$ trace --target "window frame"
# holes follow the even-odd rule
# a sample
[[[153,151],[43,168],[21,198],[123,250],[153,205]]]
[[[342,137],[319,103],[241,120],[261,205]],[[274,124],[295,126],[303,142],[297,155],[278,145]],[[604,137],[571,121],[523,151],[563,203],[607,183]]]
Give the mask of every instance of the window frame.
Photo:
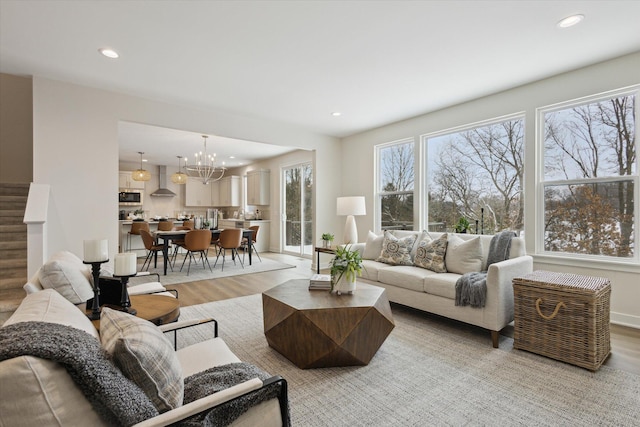
[[[525,192],[527,175],[526,173],[527,165],[526,158],[527,136],[527,123],[525,111],[519,111],[512,113],[461,125],[425,134],[420,135],[421,163],[422,164],[421,199],[425,201],[422,205],[424,208],[421,213],[421,223],[426,231],[429,229],[429,210],[430,208],[428,198],[430,183],[427,181],[429,177],[429,153],[428,140],[435,138],[467,131],[504,122],[518,120],[522,120],[523,124],[523,166],[525,169],[523,176],[523,184],[521,189],[522,197],[525,198]],[[523,228],[521,235],[525,233],[526,218],[523,218]],[[523,216],[526,216],[526,208]]]
[[[535,169],[536,177],[536,205],[535,212],[536,216],[534,246],[536,257],[558,262],[573,261],[589,261],[595,268],[598,264],[609,265],[613,264],[624,265],[637,265],[640,261],[640,252],[638,245],[640,218],[640,171],[639,144],[638,138],[640,127],[640,84],[569,100],[536,108],[535,115],[535,138],[537,165]],[[635,141],[636,147],[635,174],[589,178],[575,178],[563,180],[545,180],[545,114],[556,112],[621,97],[635,95]],[[634,219],[634,253],[632,257],[623,258],[614,256],[571,253],[545,250],[545,188],[562,185],[572,185],[619,182],[617,181],[633,181],[635,206]]]
[[[376,233],[382,231],[382,214],[381,210],[382,206],[381,197],[391,195],[413,195],[413,229],[418,225],[416,207],[420,205],[418,198],[419,193],[418,188],[418,183],[422,173],[419,168],[419,156],[416,152],[417,145],[414,137],[409,137],[385,143],[374,145],[374,162],[375,166],[374,171],[374,225]],[[404,144],[413,144],[413,159],[414,183],[412,191],[402,191],[384,192],[380,187],[381,176],[382,174],[380,169],[382,165],[381,161],[382,157],[381,152],[385,149]]]

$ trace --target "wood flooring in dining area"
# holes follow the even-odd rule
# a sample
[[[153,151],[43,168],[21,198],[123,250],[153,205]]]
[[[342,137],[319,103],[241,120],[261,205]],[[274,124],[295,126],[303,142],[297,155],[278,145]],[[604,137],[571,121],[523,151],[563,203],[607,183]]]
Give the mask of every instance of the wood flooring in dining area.
[[[261,253],[261,257],[267,257],[276,261],[294,265],[296,268],[280,270],[193,282],[177,285],[167,285],[168,289],[178,289],[181,306],[186,306],[221,300],[260,293],[288,280],[309,278],[314,272],[311,268],[311,260],[295,256],[273,253]],[[613,324],[610,327],[612,352],[603,365],[640,375],[640,329],[631,328]],[[418,312],[422,315],[435,321],[456,322],[451,320],[427,313]],[[507,326],[501,333],[505,336],[513,338],[513,326]],[[487,333],[487,345],[491,346],[489,333],[477,327],[479,333]],[[460,324],[461,327],[476,328],[465,324]]]

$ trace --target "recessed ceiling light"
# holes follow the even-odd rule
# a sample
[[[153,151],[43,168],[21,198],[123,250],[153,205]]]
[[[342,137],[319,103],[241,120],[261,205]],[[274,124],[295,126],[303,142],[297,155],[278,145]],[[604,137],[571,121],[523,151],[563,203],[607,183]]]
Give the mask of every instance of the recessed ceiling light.
[[[577,15],[572,15],[565,18],[561,20],[556,24],[560,28],[567,28],[575,25],[582,21],[584,19],[584,15],[580,14],[575,14]]]
[[[120,56],[119,55],[115,50],[108,48],[100,48],[99,51],[101,54],[109,58],[114,59],[118,58]]]
[[[341,116],[342,113],[340,112],[332,112],[331,115],[335,117],[337,117]]]
[[[235,159],[235,156],[229,156],[230,159]]]

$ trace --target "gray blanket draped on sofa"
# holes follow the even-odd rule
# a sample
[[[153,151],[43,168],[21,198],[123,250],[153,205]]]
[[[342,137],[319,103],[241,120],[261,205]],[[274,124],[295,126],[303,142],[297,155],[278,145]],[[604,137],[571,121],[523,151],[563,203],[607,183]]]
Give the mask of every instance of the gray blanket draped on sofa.
[[[457,281],[455,287],[456,292],[455,301],[455,306],[470,306],[476,308],[481,308],[485,306],[486,302],[486,293],[487,289],[486,284],[487,271],[481,272],[472,272],[463,274]],[[493,236],[490,244],[487,261],[487,270],[491,264],[509,259],[512,238],[516,236],[515,232],[505,230]]]

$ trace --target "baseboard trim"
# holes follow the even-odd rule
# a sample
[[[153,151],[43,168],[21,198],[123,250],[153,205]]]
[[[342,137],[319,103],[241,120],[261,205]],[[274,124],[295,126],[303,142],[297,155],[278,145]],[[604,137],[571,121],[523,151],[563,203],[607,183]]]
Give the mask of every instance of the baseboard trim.
[[[611,323],[619,325],[633,328],[640,329],[640,316],[636,316],[627,314],[612,312],[610,314],[610,319]]]

